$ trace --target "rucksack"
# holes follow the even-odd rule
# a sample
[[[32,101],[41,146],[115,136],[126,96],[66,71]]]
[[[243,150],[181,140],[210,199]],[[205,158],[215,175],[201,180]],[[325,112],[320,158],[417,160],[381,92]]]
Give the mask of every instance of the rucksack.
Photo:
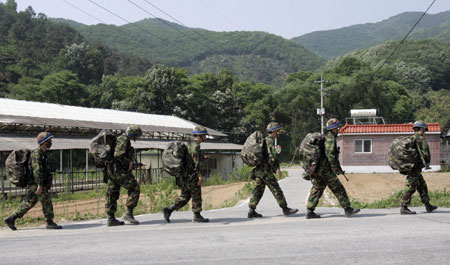
[[[242,148],[241,153],[241,157],[244,163],[250,166],[257,166],[261,164],[264,158],[265,150],[265,141],[263,133],[259,131],[255,131],[247,138]]]
[[[399,173],[405,173],[408,171],[412,170],[415,164],[419,159],[419,154],[417,149],[415,140],[414,136],[400,136],[392,141],[389,150],[388,155],[388,159],[389,165],[392,169],[401,171]]]
[[[178,183],[178,178],[182,178],[187,176],[193,172],[194,165],[193,160],[189,153],[188,148],[184,142],[178,141],[171,141],[166,147],[163,152],[162,156],[162,160],[164,168],[164,171],[173,176],[177,176],[177,185]]]
[[[324,154],[325,146],[324,147],[325,140],[325,136],[318,132],[312,133],[307,134],[303,140],[300,145],[299,154],[299,158],[302,166],[305,171],[304,178],[307,179],[314,173],[319,163],[321,158]]]
[[[114,157],[114,152],[117,138],[115,134],[110,130],[104,129],[96,136],[91,140],[90,144],[89,153],[93,156],[96,168],[102,168],[106,167],[106,162],[108,161],[112,162]]]
[[[26,187],[29,181],[32,177],[31,161],[30,160],[31,151],[28,149],[21,149],[19,150],[15,150],[10,153],[5,162],[6,172],[7,179],[16,186],[21,187]]]

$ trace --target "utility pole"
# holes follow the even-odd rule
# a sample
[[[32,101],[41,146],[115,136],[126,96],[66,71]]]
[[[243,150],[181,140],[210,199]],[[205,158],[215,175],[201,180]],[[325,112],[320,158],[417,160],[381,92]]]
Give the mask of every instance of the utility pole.
[[[324,80],[323,77],[323,73],[321,70],[321,77],[320,81],[314,81],[314,83],[320,83],[321,86],[320,89],[321,104],[320,109],[317,109],[317,114],[320,115],[321,115],[321,133],[324,134],[324,119],[325,109],[323,105],[323,92],[324,90],[323,83],[328,82],[328,80]]]

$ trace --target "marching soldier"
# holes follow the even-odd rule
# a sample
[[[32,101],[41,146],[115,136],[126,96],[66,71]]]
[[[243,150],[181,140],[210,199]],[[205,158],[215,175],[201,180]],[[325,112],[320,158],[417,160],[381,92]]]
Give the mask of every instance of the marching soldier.
[[[117,209],[117,201],[120,195],[120,188],[123,187],[128,190],[128,196],[126,204],[127,209],[125,214],[121,217],[126,221],[135,225],[139,224],[139,221],[134,218],[133,213],[134,208],[137,206],[139,199],[140,191],[140,187],[136,179],[132,173],[134,157],[134,150],[130,143],[130,139],[135,140],[142,135],[142,131],[138,125],[132,125],[127,128],[125,133],[118,137],[114,153],[114,159],[115,171],[113,175],[108,178],[105,208],[106,208],[107,218],[107,226],[115,226],[124,225],[124,221],[120,221],[115,218],[115,213]]]
[[[12,215],[4,219],[4,221],[12,230],[16,230],[15,224],[15,220],[23,216],[39,201],[41,202],[44,215],[46,219],[46,229],[61,229],[62,227],[53,222],[54,214],[52,201],[49,192],[52,185],[52,176],[49,167],[49,160],[47,151],[51,148],[53,135],[47,132],[42,132],[37,135],[37,140],[39,147],[32,151],[30,158],[33,175],[33,178],[30,178],[27,188],[28,192],[26,198],[15,211]]]
[[[428,126],[422,121],[420,120],[415,122],[413,126],[414,134],[414,140],[416,144],[417,151],[419,152],[419,157],[415,163],[413,169],[407,173],[405,192],[402,198],[402,203],[400,211],[401,214],[404,215],[416,214],[416,212],[409,210],[408,206],[411,202],[411,198],[413,194],[417,189],[421,198],[422,203],[425,203],[426,211],[430,213],[438,208],[430,204],[430,199],[428,193],[427,185],[421,173],[423,167],[428,167],[430,162],[430,153],[428,145],[426,140],[424,136],[425,132],[428,131]]]
[[[321,159],[315,173],[311,175],[312,185],[307,203],[307,210],[306,219],[320,218],[320,215],[313,213],[326,187],[328,186],[338,200],[341,206],[345,211],[345,215],[349,217],[359,212],[361,210],[357,208],[352,208],[348,197],[344,187],[337,177],[337,174],[343,174],[343,172],[338,159],[339,153],[336,142],[338,131],[341,125],[339,120],[332,118],[327,123],[328,134],[326,135],[325,146],[325,155]]]
[[[256,183],[256,185],[252,193],[249,204],[248,218],[262,217],[263,216],[255,211],[255,210],[264,193],[266,185],[267,185],[282,209],[284,217],[296,213],[299,209],[293,209],[288,207],[284,194],[280,187],[276,178],[273,173],[276,173],[280,179],[282,176],[278,160],[278,156],[281,151],[278,145],[277,147],[274,140],[278,138],[281,127],[277,122],[270,122],[267,127],[268,136],[266,136],[265,140],[267,151],[263,158],[264,159],[262,163],[254,169],[252,173]]]
[[[205,158],[200,149],[200,144],[206,140],[206,136],[208,132],[206,128],[202,126],[196,126],[192,132],[194,139],[187,144],[189,153],[193,160],[194,164],[194,173],[187,176],[187,179],[180,184],[181,194],[172,205],[163,209],[164,218],[169,223],[172,212],[181,208],[187,204],[192,197],[192,210],[194,214],[193,222],[198,223],[208,222],[209,218],[204,218],[200,213],[202,210],[202,206],[201,187],[206,173]]]

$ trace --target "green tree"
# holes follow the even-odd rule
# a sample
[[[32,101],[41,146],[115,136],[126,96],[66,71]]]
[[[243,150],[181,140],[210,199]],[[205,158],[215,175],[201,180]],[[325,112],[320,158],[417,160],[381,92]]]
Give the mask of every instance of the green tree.
[[[62,71],[53,73],[45,77],[40,85],[40,96],[43,101],[47,102],[70,105],[80,106],[84,105],[84,102],[86,98],[86,95],[83,84],[79,83],[77,75],[67,70]]]

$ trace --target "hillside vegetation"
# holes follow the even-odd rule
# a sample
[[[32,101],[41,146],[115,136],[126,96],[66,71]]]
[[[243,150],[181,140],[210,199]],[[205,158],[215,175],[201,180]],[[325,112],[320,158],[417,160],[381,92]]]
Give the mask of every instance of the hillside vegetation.
[[[300,44],[324,58],[328,59],[334,57],[341,56],[351,51],[369,47],[390,40],[401,40],[417,21],[423,12],[405,12],[379,22],[354,25],[338,29],[312,32],[292,39],[295,42]],[[430,39],[432,38],[443,41],[450,41],[450,10],[432,15],[427,13],[416,27],[408,39]]]
[[[215,32],[199,29],[187,28],[171,22],[154,19],[146,19],[136,23],[119,26],[100,24],[91,26],[81,25],[70,21],[58,20],[67,23],[77,29],[83,37],[91,41],[103,43],[120,51],[126,51],[154,63],[161,63],[169,66],[184,67],[192,74],[213,71],[215,72],[224,68],[230,69],[240,79],[244,81],[254,81],[280,85],[288,73],[300,70],[315,70],[325,61],[298,44],[275,35],[262,32]]]

